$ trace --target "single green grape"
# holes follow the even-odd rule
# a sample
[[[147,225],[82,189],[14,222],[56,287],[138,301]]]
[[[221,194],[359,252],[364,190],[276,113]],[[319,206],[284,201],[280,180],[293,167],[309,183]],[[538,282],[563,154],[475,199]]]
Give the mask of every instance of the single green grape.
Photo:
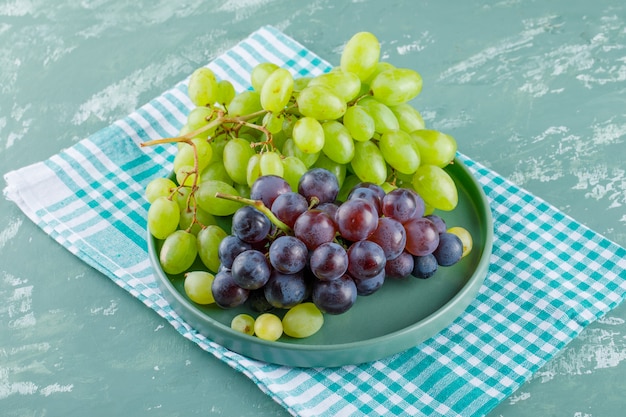
[[[304,302],[293,307],[286,312],[282,320],[283,330],[286,335],[296,338],[304,338],[309,337],[316,333],[322,328],[324,321],[324,316],[314,303],[310,302]]]
[[[165,238],[159,254],[160,265],[167,274],[181,274],[190,268],[195,260],[197,255],[197,241],[196,236],[183,230],[177,230]]]
[[[306,167],[311,167],[319,157],[320,152],[312,153],[306,153],[301,150],[296,144],[293,138],[289,138],[284,142],[282,149],[282,154],[285,156],[292,156],[297,158],[303,162]]]
[[[168,178],[159,177],[154,179],[149,182],[145,189],[145,196],[148,202],[152,203],[159,197],[169,197],[175,189],[176,185],[173,181]]]
[[[372,118],[375,126],[375,131],[382,134],[388,131],[399,130],[400,126],[398,120],[389,107],[372,97],[366,97],[359,101],[359,105],[363,107]]]
[[[422,86],[422,79],[419,73],[411,69],[405,68],[393,68],[381,72],[371,81],[370,86],[373,97],[388,106],[394,106],[405,103],[414,98],[421,92]]]
[[[227,173],[222,160],[218,160],[211,163],[205,168],[201,171],[199,181],[200,183],[209,180],[218,180],[230,184],[234,182]]]
[[[283,177],[288,183],[293,191],[297,193],[299,180],[302,176],[308,169],[304,162],[295,156],[288,156],[282,159],[283,169]]]
[[[374,71],[379,60],[380,54],[380,44],[377,38],[372,33],[366,32],[358,32],[347,43],[343,49],[340,60],[340,66],[342,70],[356,74],[362,81],[367,79]]]
[[[355,155],[351,162],[351,166],[355,174],[364,182],[370,182],[379,185],[383,183],[387,178],[387,166],[381,151],[375,143],[371,141],[364,142],[355,142]]]
[[[216,224],[216,220],[214,216],[199,207],[194,207],[193,205],[190,207],[180,207],[180,213],[179,228],[182,230],[187,230],[197,236],[203,227]]]
[[[149,207],[147,215],[147,224],[151,234],[158,239],[165,239],[177,229],[180,218],[180,210],[177,202],[164,196],[161,196],[154,200]]]
[[[283,178],[284,172],[284,168],[279,154],[275,152],[263,152],[260,156],[259,164],[261,175],[275,175]],[[250,182],[247,184],[251,186]]]
[[[188,93],[189,97],[194,104],[198,106],[207,106],[212,105],[218,100],[218,83],[215,74],[208,67],[202,67],[195,70],[190,77],[188,84]]]
[[[361,179],[355,174],[347,174],[345,178],[342,186],[341,186],[337,197],[337,201],[344,202],[346,201],[349,194],[352,190],[354,186],[361,182]],[[347,168],[351,165],[349,165],[345,168]]]
[[[211,224],[199,231],[197,235],[197,241],[198,255],[203,264],[212,272],[217,273],[220,266],[220,261],[218,253],[219,246],[222,240],[228,235],[219,225]]]
[[[261,169],[260,164],[261,154],[253,154],[249,159],[246,166],[246,178],[247,184],[251,187],[254,183],[261,175]]]
[[[234,330],[251,336],[254,335],[255,319],[251,316],[247,314],[242,313],[237,315],[232,319],[230,327]]]
[[[423,165],[419,167],[414,175],[412,183],[413,187],[423,199],[426,204],[440,210],[447,211],[453,210],[456,206],[458,202],[458,194],[456,186],[453,180],[447,172],[438,166],[432,165]]]
[[[369,92],[369,86],[374,78],[380,73],[386,70],[396,68],[394,65],[389,62],[385,61],[379,61],[376,65],[373,72],[370,75],[367,79],[362,82],[367,85],[368,89],[367,91]]]
[[[375,121],[365,108],[356,105],[348,108],[343,117],[343,124],[348,130],[351,136],[354,140],[363,142],[371,139],[375,132]]]
[[[347,108],[346,102],[326,87],[319,85],[309,85],[301,91],[296,99],[298,109],[302,115],[319,120],[333,120],[338,119],[343,116]]]
[[[242,204],[238,202],[227,200],[222,198],[216,197],[216,192],[238,196],[240,195],[234,187],[224,182],[216,180],[210,180],[200,183],[195,195],[198,206],[214,216],[227,216],[233,214]]]
[[[276,341],[281,337],[283,332],[283,328],[281,319],[277,316],[271,313],[263,313],[255,319],[254,328],[254,334],[261,339],[271,341]]]
[[[214,275],[205,271],[190,271],[185,274],[184,285],[184,290],[189,299],[197,304],[206,305],[211,304],[215,302],[211,289],[211,286],[214,279]]]
[[[255,153],[249,142],[241,138],[233,138],[228,141],[224,148],[223,157],[223,163],[227,173],[234,182],[242,184],[247,183],[247,175],[246,171],[248,161]]]
[[[269,62],[263,62],[258,64],[252,69],[250,78],[253,89],[258,92],[261,92],[263,86],[266,80],[273,72],[279,68],[279,66],[273,63]]]
[[[322,149],[324,145],[324,131],[322,126],[319,121],[311,117],[303,117],[295,123],[292,134],[293,134],[293,140],[296,146],[303,152],[309,154],[319,153]]]
[[[410,133],[416,130],[425,128],[425,124],[423,119],[419,111],[414,108],[410,103],[403,103],[398,105],[389,107],[394,114],[398,120],[400,129],[406,132]]]
[[[283,130],[284,115],[281,113],[275,113],[267,112],[263,118],[262,124],[271,134],[275,135]]]
[[[246,90],[236,95],[231,101],[228,107],[229,116],[235,117],[252,114],[262,110],[259,92]]]
[[[194,182],[198,176],[193,165],[183,165],[179,167],[175,172],[176,180],[181,185],[189,187],[193,186]]]
[[[227,107],[236,94],[235,88],[231,82],[227,80],[219,80],[218,83],[218,92],[216,102],[225,107]]]
[[[185,165],[190,166],[194,166],[196,152],[198,157],[198,169],[201,171],[208,165],[212,158],[213,150],[210,143],[206,139],[198,138],[191,139],[193,146],[187,143],[183,143],[178,149],[177,153],[174,159],[173,166],[174,171],[178,171],[180,167]]]
[[[420,155],[413,144],[413,140],[409,134],[401,130],[387,132],[381,135],[378,145],[383,156],[387,163],[397,171],[404,174],[412,174],[416,171],[420,164]]]
[[[350,162],[354,156],[354,141],[348,129],[341,123],[337,121],[326,121],[322,126],[324,133],[324,145],[321,151],[332,160],[340,164],[346,164]]]
[[[263,109],[275,113],[281,112],[289,102],[293,89],[294,80],[292,74],[287,70],[283,68],[278,68],[269,75],[262,86],[260,93],[260,99]]]
[[[435,130],[421,129],[423,130],[416,130],[410,134],[420,151],[423,164],[435,165],[442,168],[446,166],[453,160],[456,155],[457,149],[457,144],[455,139],[451,136]]]
[[[340,98],[345,102],[348,102],[356,98],[360,91],[361,87],[361,82],[358,76],[353,73],[344,71],[338,68],[336,70],[322,74],[310,80],[308,84],[310,86],[319,85],[327,88]]]

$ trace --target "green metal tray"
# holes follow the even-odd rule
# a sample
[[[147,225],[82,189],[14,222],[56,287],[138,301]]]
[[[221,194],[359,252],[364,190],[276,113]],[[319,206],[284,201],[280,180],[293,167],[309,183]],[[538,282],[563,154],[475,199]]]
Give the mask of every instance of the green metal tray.
[[[184,293],[182,275],[169,276],[160,268],[157,252],[159,242],[148,233],[149,253],[159,287],[172,308],[191,326],[205,336],[231,350],[254,359],[282,365],[302,367],[331,367],[377,360],[413,347],[441,331],[460,315],[475,297],[488,271],[493,239],[493,226],[489,204],[481,187],[462,163],[455,159],[446,169],[456,182],[459,193],[459,204],[453,211],[441,213],[448,226],[464,226],[471,234],[474,241],[473,251],[453,267],[440,267],[434,276],[426,280],[411,278],[400,280],[388,279],[380,290],[369,296],[359,298],[349,311],[341,315],[325,315],[325,324],[318,333],[308,338],[298,339],[283,336],[277,341],[271,342],[237,332],[230,328],[231,318],[244,311],[254,316],[259,314],[242,307],[224,310],[216,306],[200,306],[189,300]]]

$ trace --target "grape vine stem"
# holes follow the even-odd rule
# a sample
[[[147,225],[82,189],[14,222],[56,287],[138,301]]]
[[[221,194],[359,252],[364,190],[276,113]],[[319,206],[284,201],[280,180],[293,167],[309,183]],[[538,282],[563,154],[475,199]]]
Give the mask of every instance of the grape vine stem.
[[[243,197],[225,193],[217,192],[215,195],[215,197],[237,202],[251,206],[255,208],[260,211],[267,216],[270,221],[279,229],[288,235],[293,235],[293,230],[286,224],[276,217],[272,211],[260,200],[255,200]]]

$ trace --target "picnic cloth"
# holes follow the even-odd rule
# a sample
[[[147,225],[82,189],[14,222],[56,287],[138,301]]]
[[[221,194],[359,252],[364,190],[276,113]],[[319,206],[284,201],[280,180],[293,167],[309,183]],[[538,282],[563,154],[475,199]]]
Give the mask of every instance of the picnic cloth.
[[[167,176],[171,169],[176,146],[168,145],[140,148],[139,143],[177,134],[193,105],[186,95],[186,79],[132,113],[44,161],[5,174],[5,197],[15,202],[32,221],[63,246],[161,315],[185,337],[256,382],[260,389],[294,415],[310,416],[395,415],[453,416],[484,415],[513,392],[589,324],[618,305],[626,296],[626,250],[463,154],[458,155],[485,190],[493,215],[495,236],[488,274],[477,296],[462,315],[441,332],[417,346],[379,361],[335,368],[294,368],[259,362],[230,351],[194,331],[170,307],[159,290],[148,258],[145,229],[148,204],[143,195],[146,184],[154,178]],[[222,79],[231,80],[238,91],[250,88],[249,75],[256,63],[270,61],[288,69],[296,76],[316,75],[331,69],[330,64],[274,27],[262,27],[207,65]]]

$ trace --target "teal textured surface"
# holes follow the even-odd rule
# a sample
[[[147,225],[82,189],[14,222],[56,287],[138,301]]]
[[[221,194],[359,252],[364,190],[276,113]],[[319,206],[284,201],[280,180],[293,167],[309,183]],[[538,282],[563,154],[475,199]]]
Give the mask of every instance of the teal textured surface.
[[[145,216],[148,206],[142,195],[145,185],[153,178],[169,174],[175,146],[139,148],[141,142],[175,134],[182,125],[191,106],[183,82],[126,117],[47,160],[6,174],[5,196],[17,203],[27,216],[55,240],[167,319],[181,334],[255,381],[261,389],[295,415],[360,415],[364,414],[425,415],[483,415],[517,388],[591,322],[605,314],[620,303],[626,294],[626,251],[537,198],[464,155],[458,155],[481,184],[490,201],[494,220],[494,245],[490,271],[476,299],[460,317],[441,333],[416,347],[383,360],[361,365],[327,369],[303,369],[274,366],[242,357],[201,336],[180,319],[159,293],[148,258],[145,237]],[[231,80],[239,91],[248,87],[248,74],[256,62],[270,60],[300,75],[318,74],[331,68],[327,62],[272,27],[264,27],[209,64],[219,77]]]

